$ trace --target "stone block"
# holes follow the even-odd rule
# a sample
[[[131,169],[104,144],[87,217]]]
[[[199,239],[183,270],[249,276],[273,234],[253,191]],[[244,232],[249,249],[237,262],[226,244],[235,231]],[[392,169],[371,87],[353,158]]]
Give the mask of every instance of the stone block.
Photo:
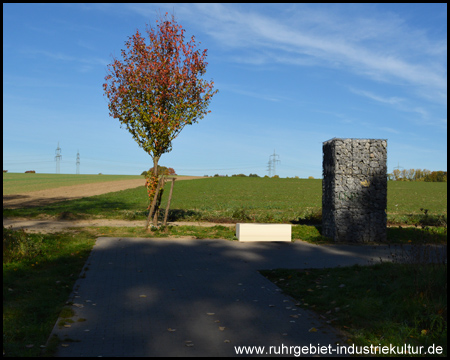
[[[244,223],[237,223],[236,226],[236,236],[239,241],[286,241],[291,242],[291,224],[266,224]]]
[[[387,178],[387,141],[382,139],[338,139],[334,138],[323,143],[323,156],[322,211],[323,235],[332,238],[336,241],[355,242],[384,241],[386,237]]]

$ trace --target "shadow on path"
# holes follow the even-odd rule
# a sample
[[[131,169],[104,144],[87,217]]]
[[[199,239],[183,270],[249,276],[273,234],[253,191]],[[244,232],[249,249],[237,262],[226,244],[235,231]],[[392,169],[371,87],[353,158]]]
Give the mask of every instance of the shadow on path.
[[[68,327],[59,327],[57,322],[53,331],[63,342],[64,346],[59,346],[57,356],[236,356],[235,346],[265,346],[267,351],[270,346],[334,345],[343,341],[334,330],[323,323],[311,312],[295,306],[295,300],[281,293],[280,289],[256,271],[261,269],[282,268],[316,268],[366,264],[381,257],[386,260],[392,251],[385,246],[318,246],[301,242],[289,243],[243,243],[220,240],[180,240],[129,238],[98,238],[71,296],[72,306],[75,311],[74,322]],[[310,332],[313,327],[319,331]]]

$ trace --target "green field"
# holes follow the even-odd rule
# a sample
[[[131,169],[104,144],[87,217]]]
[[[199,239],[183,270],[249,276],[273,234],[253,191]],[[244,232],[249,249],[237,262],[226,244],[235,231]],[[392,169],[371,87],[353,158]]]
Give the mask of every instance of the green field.
[[[212,178],[175,182],[173,196],[169,214],[169,221],[210,221],[223,222],[232,221],[295,223],[321,223],[322,180],[295,179],[246,178],[232,177],[230,178]],[[145,219],[148,205],[147,190],[143,187],[75,200],[56,203],[40,208],[20,209],[14,210],[4,209],[4,216],[36,216],[43,213],[56,216],[62,213],[70,213],[74,216],[83,217],[95,216],[109,218],[134,219]],[[436,222],[436,225],[447,220],[447,184],[426,182],[398,182],[390,181],[388,185],[388,203],[387,207],[388,219],[391,223],[418,224],[425,218]],[[161,207],[166,208],[168,190],[165,190]],[[104,175],[97,178],[113,180],[115,176]],[[86,181],[96,180],[96,175],[86,176]],[[116,176],[116,180],[124,180],[127,176]],[[34,181],[28,180],[30,188],[36,185]],[[27,181],[23,180],[23,186],[28,186]],[[69,179],[78,175],[67,175]],[[130,176],[127,178],[141,178],[138,176]]]
[[[238,218],[258,221],[287,222],[302,219],[314,218],[321,211],[322,203],[322,180],[298,179],[242,178],[235,177],[233,178],[214,178],[198,181],[181,182],[175,183],[171,209],[180,209],[192,212],[198,216],[217,218]],[[387,208],[388,216],[404,221],[413,220],[416,215],[423,215],[421,208],[428,209],[428,214],[447,216],[447,183],[406,182],[393,182],[388,182],[388,203]],[[163,208],[165,205],[166,193],[163,199]]]
[[[297,300],[302,307],[316,312],[347,334],[352,342],[360,345],[383,344],[435,344],[444,346],[446,355],[447,323],[447,268],[446,261],[434,267],[414,262],[403,264],[384,263],[362,268],[358,267],[327,269],[312,269],[303,271],[279,269],[261,272]],[[53,234],[30,234],[3,228],[3,296],[4,300],[3,331],[4,356],[51,356],[58,342],[48,344],[43,355],[40,346],[45,344],[59,314],[67,309],[64,305],[79,274],[90,270],[84,265],[97,236],[142,237],[192,236],[198,239],[220,239],[235,240],[235,229],[223,226],[199,227],[194,221],[191,226],[171,226],[148,231],[142,227],[89,227]],[[292,238],[318,244],[330,242],[320,234],[322,180],[246,178],[213,178],[175,182],[169,220],[232,222],[256,221],[261,222],[293,222]],[[410,227],[396,226],[388,228],[388,242],[395,244],[424,244],[447,244],[447,183],[400,182],[388,182],[388,219],[391,223],[419,225]],[[50,215],[61,219],[80,218],[146,219],[148,200],[145,186],[141,187],[75,200],[60,202],[41,207],[18,209],[3,209],[3,216],[31,216]],[[44,174],[4,174],[4,188],[13,188],[15,182],[5,183],[5,179],[15,179],[27,189],[43,186],[49,188],[61,186],[61,179],[67,176],[65,185],[73,185],[85,175],[47,175],[47,182]],[[85,182],[106,181],[143,178],[139,176],[86,175]],[[167,207],[168,187],[163,195],[162,208]],[[422,258],[419,251],[399,255]]]
[[[3,195],[15,194],[48,189],[59,187],[92,183],[111,181],[143,179],[143,176],[137,175],[82,175],[62,174],[58,174],[8,173],[3,173]]]

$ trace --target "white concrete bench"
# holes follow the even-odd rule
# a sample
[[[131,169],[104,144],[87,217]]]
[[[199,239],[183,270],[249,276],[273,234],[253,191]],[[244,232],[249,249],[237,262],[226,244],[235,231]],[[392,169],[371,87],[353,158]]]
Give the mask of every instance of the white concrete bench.
[[[236,226],[236,236],[239,241],[291,241],[291,224],[266,224],[244,223],[237,223]]]

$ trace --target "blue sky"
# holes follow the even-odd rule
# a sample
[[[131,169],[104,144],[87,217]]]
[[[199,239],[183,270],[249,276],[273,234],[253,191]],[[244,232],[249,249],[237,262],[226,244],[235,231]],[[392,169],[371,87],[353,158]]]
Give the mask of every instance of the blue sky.
[[[61,151],[60,173],[76,174],[76,155],[80,153],[80,174],[139,174],[152,166],[152,159],[136,143],[129,132],[110,116],[102,87],[112,55],[119,58],[125,42],[138,29],[145,34],[146,24],[154,27],[159,12],[175,13],[178,22],[186,31],[187,38],[194,34],[202,49],[208,49],[206,80],[212,79],[219,92],[212,100],[209,108],[212,112],[196,124],[186,127],[174,141],[172,152],[163,155],[159,164],[174,168],[179,175],[254,174],[267,175],[270,155],[277,153],[276,173],[281,177],[322,177],[322,143],[332,137],[388,139],[388,173],[397,167],[447,171],[447,4],[177,4],[3,4],[3,169],[13,172],[32,170],[42,173],[56,173],[55,152],[59,142]]]

